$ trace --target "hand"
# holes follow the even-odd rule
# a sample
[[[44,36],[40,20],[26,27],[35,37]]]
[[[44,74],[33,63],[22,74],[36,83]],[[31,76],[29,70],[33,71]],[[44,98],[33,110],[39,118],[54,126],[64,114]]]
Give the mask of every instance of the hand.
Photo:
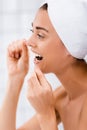
[[[27,95],[28,99],[33,107],[34,107],[37,112],[38,113],[42,115],[49,114],[47,113],[51,112],[51,108],[53,112],[54,102],[54,98],[52,90],[50,85],[47,81],[45,77],[39,69],[40,68],[36,68],[35,71],[31,77],[28,81],[28,88]]]
[[[13,43],[10,46],[9,44],[8,51],[7,59],[8,67],[9,78],[8,80],[6,92],[3,103],[1,108],[0,119],[0,130],[16,130],[15,121],[16,123],[16,114],[18,101],[21,90],[23,84],[24,78],[28,71],[28,49],[26,45],[26,42],[28,41],[22,40],[21,41],[17,41]],[[9,116],[10,114],[10,118]]]
[[[8,69],[9,77],[12,78],[10,77],[15,77],[19,79],[24,79],[25,75],[27,74],[29,65],[28,64],[29,59],[28,54],[28,49],[26,45],[27,40],[26,42],[26,40],[22,40],[14,42],[8,46],[8,53],[7,57],[8,55],[7,59]]]

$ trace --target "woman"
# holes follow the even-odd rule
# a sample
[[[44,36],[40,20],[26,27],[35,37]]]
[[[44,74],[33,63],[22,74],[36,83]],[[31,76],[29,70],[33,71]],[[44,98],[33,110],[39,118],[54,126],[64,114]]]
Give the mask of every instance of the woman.
[[[28,87],[27,96],[30,102],[36,111],[36,115],[30,120],[17,130],[58,130],[57,125],[62,122],[65,130],[87,130],[87,122],[86,124],[87,118],[86,114],[87,108],[87,65],[83,57],[87,54],[87,47],[85,38],[87,35],[86,29],[80,28],[80,24],[78,22],[78,29],[75,30],[74,23],[70,27],[74,27],[73,31],[76,31],[72,33],[72,30],[67,28],[65,33],[63,30],[63,36],[61,33],[62,28],[59,28],[60,26],[56,29],[58,22],[57,15],[54,15],[55,10],[58,8],[54,7],[59,5],[52,1],[48,1],[48,6],[45,4],[41,7],[37,13],[35,18],[32,24],[32,29],[31,29],[33,33],[29,40],[30,41],[23,40],[12,43],[8,48],[8,69],[9,77],[7,91],[1,110],[1,114],[0,127],[1,130],[16,130],[16,124],[15,126],[16,118],[16,112],[18,100],[24,79],[24,78],[28,71],[28,51],[27,46],[31,46],[31,51],[35,53],[34,64],[35,64],[35,68],[34,72],[31,77],[28,81]],[[50,85],[44,77],[43,73],[50,73],[50,72],[54,73],[61,82],[62,86],[57,89],[53,92]],[[78,1],[75,3],[71,0],[71,3],[68,3],[69,9],[72,13],[72,7],[79,7],[75,10],[79,10],[80,5]],[[76,45],[77,39],[80,43],[79,46],[83,45],[83,48],[75,46],[75,49],[73,48],[72,43]],[[63,21],[64,24],[60,23],[62,19],[59,15],[60,19],[59,24],[63,26],[60,27],[67,27],[67,22]],[[84,39],[80,32],[83,34],[80,29],[85,32]],[[68,10],[64,8],[64,13],[67,15]],[[63,5],[62,0],[59,2],[61,6]],[[78,35],[75,34],[80,34],[80,40],[78,39]],[[68,36],[71,30],[71,37]],[[77,16],[73,18],[81,18],[76,15]],[[64,4],[69,0],[65,0]],[[85,51],[81,50],[85,47]],[[69,14],[68,16],[66,21],[68,21]],[[57,22],[54,21],[56,17]],[[78,20],[75,19],[76,24]],[[74,50],[77,48],[78,51]],[[73,34],[73,39],[71,38]],[[74,17],[70,17],[70,19]],[[58,33],[59,30],[59,35]],[[9,116],[9,121],[8,119]],[[48,7],[48,11],[47,10]]]

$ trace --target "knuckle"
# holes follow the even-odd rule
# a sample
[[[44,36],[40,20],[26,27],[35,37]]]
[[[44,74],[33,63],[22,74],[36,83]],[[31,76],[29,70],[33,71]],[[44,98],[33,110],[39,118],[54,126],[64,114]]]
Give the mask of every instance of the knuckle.
[[[50,89],[46,88],[44,90],[44,94],[47,95],[50,93]]]

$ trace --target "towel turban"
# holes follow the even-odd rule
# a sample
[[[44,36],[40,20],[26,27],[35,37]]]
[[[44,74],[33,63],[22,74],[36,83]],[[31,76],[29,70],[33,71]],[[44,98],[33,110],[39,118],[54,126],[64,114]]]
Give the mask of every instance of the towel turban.
[[[71,55],[76,58],[80,59],[84,59],[87,54],[87,0],[48,0],[44,1],[47,2],[48,6],[48,13],[51,21],[55,29],[58,34],[58,35]]]

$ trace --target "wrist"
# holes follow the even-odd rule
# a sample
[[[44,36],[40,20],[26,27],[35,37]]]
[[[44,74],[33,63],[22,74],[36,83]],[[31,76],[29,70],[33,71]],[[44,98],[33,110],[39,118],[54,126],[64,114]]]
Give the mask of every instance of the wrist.
[[[11,93],[14,94],[18,94],[20,91],[22,87],[24,80],[25,79],[19,79],[16,77],[10,77],[8,78],[7,87],[7,92],[10,92],[11,95]]]
[[[48,113],[43,115],[39,114],[37,114],[37,117],[40,124],[42,130],[45,130],[43,129],[48,130],[50,129],[51,130],[55,129],[53,130],[57,130],[57,124],[56,117],[55,110],[51,108]]]
[[[19,82],[17,81],[23,81],[24,80],[26,75],[19,74],[15,74],[11,75],[8,74],[8,80],[14,82],[15,81]]]
[[[45,121],[43,120],[47,121],[51,120],[56,121],[56,117],[55,112],[52,108],[48,113],[41,115],[43,114],[37,114],[37,117],[39,121]]]

